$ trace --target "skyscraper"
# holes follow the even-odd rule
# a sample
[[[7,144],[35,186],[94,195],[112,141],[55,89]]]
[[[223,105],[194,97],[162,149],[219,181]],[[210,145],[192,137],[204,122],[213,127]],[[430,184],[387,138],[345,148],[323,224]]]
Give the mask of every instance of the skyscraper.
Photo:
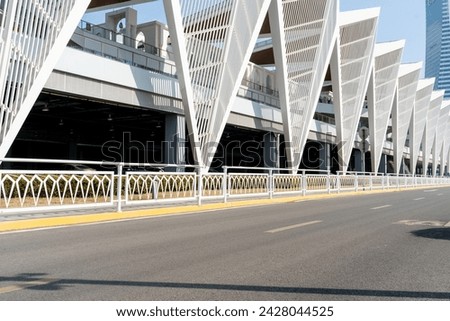
[[[426,58],[425,77],[436,77],[435,89],[441,89],[445,90],[445,98],[450,98],[450,25],[449,0],[426,0]]]

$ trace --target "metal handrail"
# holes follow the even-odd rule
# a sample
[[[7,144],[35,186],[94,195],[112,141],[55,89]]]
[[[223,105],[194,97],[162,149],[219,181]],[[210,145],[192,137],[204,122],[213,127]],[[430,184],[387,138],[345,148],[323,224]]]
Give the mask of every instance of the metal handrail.
[[[120,62],[128,64],[133,66],[163,74],[173,78],[177,79],[176,67],[175,64],[168,63],[155,57],[152,58],[150,54],[144,55],[146,54],[140,53],[138,49],[133,50],[132,48],[126,50],[126,46],[122,47],[116,46],[119,50],[130,54],[132,58],[129,60],[117,56],[113,56],[104,52],[88,48],[83,47],[78,45],[74,45],[69,43],[68,47],[85,52]],[[149,59],[155,66],[142,65],[142,62],[136,61],[135,57],[141,57],[144,59]]]
[[[129,43],[133,43],[137,44],[141,42],[136,39],[137,38],[133,38],[123,35],[122,33],[116,32],[110,29],[105,28],[105,27],[88,22],[84,20],[80,20],[79,28],[84,31],[107,40],[115,41],[112,39],[117,39],[117,36],[120,36],[129,41]],[[150,48],[151,49],[149,53],[157,56],[162,58],[167,57],[172,54],[170,51],[164,50],[153,45],[148,43],[142,42],[146,48]],[[95,33],[95,30],[99,29],[105,33]],[[107,33],[110,37],[105,37]],[[139,48],[131,47],[134,48],[139,50]],[[165,56],[162,54],[165,53]],[[148,51],[143,51],[146,52]]]
[[[77,160],[15,158],[3,158],[0,162],[29,163],[102,165],[115,166],[117,171],[18,170],[0,170],[0,203],[5,206],[0,212],[39,210],[97,207],[115,206],[119,213],[124,205],[155,204],[159,202],[197,201],[200,206],[203,199],[221,199],[226,203],[230,197],[268,197],[272,198],[276,195],[318,193],[340,193],[346,191],[363,191],[377,189],[404,189],[419,186],[450,185],[450,178],[437,178],[385,175],[377,173],[349,172],[333,175],[327,170],[319,170],[303,169],[293,174],[291,169],[273,167],[269,168],[253,167],[223,166],[224,173],[205,173],[198,165],[182,165],[183,167],[195,169],[195,172],[151,172],[143,170],[139,172],[127,171],[125,166],[138,166],[154,168],[180,168],[177,164],[143,163]],[[253,173],[244,172],[252,169]]]

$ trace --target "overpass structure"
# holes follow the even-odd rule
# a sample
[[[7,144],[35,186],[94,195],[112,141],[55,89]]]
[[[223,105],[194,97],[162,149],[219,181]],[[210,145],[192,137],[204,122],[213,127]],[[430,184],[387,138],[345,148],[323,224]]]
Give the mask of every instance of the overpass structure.
[[[56,1],[4,0],[0,2],[0,105],[0,158],[60,159],[60,164],[49,169],[60,170],[81,160],[105,161],[117,164],[166,164],[166,170],[186,171],[190,164],[201,174],[223,172],[226,167],[265,168],[296,174],[306,170],[346,173],[356,171],[383,174],[438,177],[448,174],[450,135],[450,103],[443,99],[443,92],[433,90],[434,79],[420,79],[422,63],[402,63],[402,50],[408,44],[401,40],[384,43],[375,42],[380,9],[375,8],[339,13],[339,0],[162,0],[166,21],[137,22],[140,13],[130,5],[147,3],[148,9],[162,1],[88,0]],[[104,13],[104,23],[93,23],[82,20],[84,13],[95,11]],[[40,162],[27,162],[27,171],[46,169]],[[11,161],[2,163],[4,170],[24,169]],[[137,165],[130,165],[128,170],[136,170]]]

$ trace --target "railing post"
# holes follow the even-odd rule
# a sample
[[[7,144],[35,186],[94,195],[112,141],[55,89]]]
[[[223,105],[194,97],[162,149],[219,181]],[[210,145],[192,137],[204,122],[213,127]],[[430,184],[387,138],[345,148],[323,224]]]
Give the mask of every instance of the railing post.
[[[117,193],[117,212],[122,212],[122,179],[123,163],[119,163],[119,164],[117,167],[118,174]],[[127,185],[127,182],[126,183]]]
[[[269,183],[268,181],[269,189],[269,195],[270,199],[273,199],[274,188],[274,184],[273,169],[271,169],[273,168],[269,169]]]
[[[198,206],[201,206],[202,204],[203,186],[203,171],[201,167],[199,167],[198,172]]]
[[[331,192],[331,181],[330,172],[328,169],[327,174],[327,193],[330,194]]]
[[[228,168],[225,166],[223,167],[224,171],[223,185],[222,187],[223,189],[224,203],[227,203],[228,189],[229,183],[228,172]]]
[[[192,196],[195,200],[197,198],[197,194],[198,190],[197,185],[198,183],[195,175],[192,180]],[[188,180],[188,181],[190,185],[190,180]]]
[[[338,171],[337,176],[337,189],[338,195],[341,191],[341,176]]]
[[[153,196],[153,200],[157,200],[159,196],[159,189],[161,184],[161,180],[158,175],[154,176],[152,180],[153,180],[152,189]]]
[[[355,192],[359,191],[358,190],[358,177],[355,173],[354,177],[355,181],[354,179],[354,184]]]
[[[307,176],[306,178],[305,170],[303,170],[302,173],[302,195],[305,196],[306,196],[307,182]]]

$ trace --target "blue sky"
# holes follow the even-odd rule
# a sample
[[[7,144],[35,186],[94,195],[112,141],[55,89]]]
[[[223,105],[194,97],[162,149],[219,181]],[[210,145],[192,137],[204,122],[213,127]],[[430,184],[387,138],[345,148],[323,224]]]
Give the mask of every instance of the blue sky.
[[[406,45],[403,57],[403,62],[411,62],[424,61],[425,57],[425,0],[340,0],[340,7],[341,11],[345,11],[373,7],[381,7],[381,12],[378,27],[377,41],[382,42],[406,39]],[[165,21],[162,0],[159,0],[155,2],[133,6],[138,12],[138,23],[154,20]],[[85,16],[85,20],[95,23],[103,22],[104,18],[104,14],[89,14]]]
[[[410,62],[425,61],[425,36],[426,32],[425,19],[425,0],[340,0],[340,5],[341,11],[345,11],[373,7],[380,7],[381,11],[378,26],[377,41],[381,42],[405,39],[406,43],[403,56],[403,62]]]

